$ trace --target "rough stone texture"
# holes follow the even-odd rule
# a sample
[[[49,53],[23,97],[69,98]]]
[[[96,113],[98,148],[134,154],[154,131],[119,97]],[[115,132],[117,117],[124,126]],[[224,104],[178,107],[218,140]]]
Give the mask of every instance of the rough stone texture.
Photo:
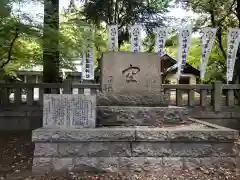
[[[112,157],[117,156],[115,157],[122,156],[131,156],[131,150],[130,143],[128,142],[86,142],[82,143],[63,143],[59,144],[59,156],[64,157],[83,157],[87,156],[94,157]]]
[[[183,169],[183,158],[177,157],[163,157],[163,165],[166,169],[166,167],[171,167],[172,169],[179,170]]]
[[[49,142],[68,141],[72,142],[99,141],[157,141],[183,141],[181,142],[192,141],[196,142],[205,141],[227,141],[232,143],[238,139],[238,131],[231,130],[226,128],[218,129],[203,129],[205,128],[197,129],[187,129],[165,128],[136,127],[131,128],[119,127],[118,128],[114,127],[108,128],[104,127],[104,128],[85,129],[49,128],[40,128],[33,131],[32,140],[36,142]]]
[[[233,151],[233,143],[213,143],[215,144],[209,143],[182,143],[172,142],[174,143],[166,142],[133,142],[132,145],[132,156],[139,157],[143,156],[150,157],[159,157],[163,156],[168,157],[166,156],[177,157],[222,157],[227,156],[229,157],[238,155]]]
[[[111,127],[113,128],[109,128],[79,129],[70,129],[64,128],[66,129],[52,128],[40,128],[36,130],[34,130],[32,136],[32,140],[36,142],[38,141],[42,142],[43,141],[47,142],[56,141],[54,142],[62,141],[76,142],[97,141],[131,141],[135,140],[135,129],[133,128],[115,128]]]
[[[232,141],[237,140],[238,136],[238,132],[237,131],[233,131],[222,129],[224,130],[208,129],[202,129],[190,130],[182,129],[184,130],[173,129],[153,128],[139,128],[137,129],[136,130],[136,140],[139,141],[198,141],[227,141]]]
[[[80,171],[103,172],[117,172],[126,171],[139,171],[152,172],[161,170],[164,168],[179,170],[186,169],[193,169],[201,167],[212,168],[226,168],[234,170],[236,169],[236,158],[226,157],[195,158],[177,157],[115,157],[80,157],[78,158],[34,158],[33,169],[33,173],[44,173],[52,171],[72,171],[76,172]]]
[[[94,95],[71,94],[70,94],[44,94],[43,117],[43,126],[46,127],[64,127],[85,128],[92,128],[96,126],[96,96]]]
[[[132,93],[109,93],[104,92],[106,93],[101,93],[97,95],[97,105],[100,106],[139,106],[158,107],[166,107],[168,106],[169,96],[168,94],[160,93],[162,92],[154,93],[141,93],[141,94],[136,92]]]
[[[141,107],[127,106],[129,107],[123,106],[99,106],[97,109],[97,124],[102,125],[113,125],[115,126],[120,125],[124,125],[126,126],[130,125],[140,126],[138,125],[145,126],[160,126],[160,127],[165,123],[169,123],[169,118],[176,120],[173,122],[179,123],[180,121],[187,120],[187,112],[188,112],[186,108],[178,107],[170,106],[172,107]]]
[[[101,87],[104,92],[123,93],[129,92],[130,93],[147,93],[156,94],[160,93],[161,89],[162,80],[161,69],[161,61],[159,55],[156,53],[143,53],[121,52],[107,52],[103,53],[103,57],[101,60]]]
[[[159,171],[165,168],[172,169],[195,168],[202,166],[211,167],[227,167],[232,169],[236,169],[236,163],[238,159],[239,152],[233,142],[238,138],[236,131],[207,123],[201,123],[212,128],[192,130],[194,129],[156,128],[142,127],[138,126],[130,128],[120,127],[86,129],[54,128],[43,128],[33,131],[33,141],[35,141],[36,146],[33,163],[33,172],[40,173],[51,171],[97,171],[108,171],[113,172],[126,171]],[[196,124],[202,122],[195,120]]]
[[[49,172],[53,170],[53,167],[52,158],[40,157],[34,157],[33,161],[32,172],[35,174],[40,174]]]
[[[75,164],[73,161],[73,158],[53,158],[52,161],[52,165],[54,170],[57,171],[68,171],[73,169]]]
[[[133,142],[132,145],[132,156],[137,157],[155,157],[170,156],[172,155],[171,144],[168,142]]]
[[[119,159],[119,168],[120,170],[129,171],[135,171],[139,172],[144,171],[157,171],[163,168],[163,159],[159,157],[129,157],[131,158],[126,157],[122,157],[120,158]]]
[[[75,163],[74,171],[83,171],[100,172],[104,171],[111,172],[118,172],[119,168],[118,169],[119,163],[119,159],[116,157],[81,157],[75,159],[76,165]]]
[[[34,156],[37,157],[45,157],[58,156],[58,144],[56,143],[43,143],[39,142],[41,143],[35,143]]]

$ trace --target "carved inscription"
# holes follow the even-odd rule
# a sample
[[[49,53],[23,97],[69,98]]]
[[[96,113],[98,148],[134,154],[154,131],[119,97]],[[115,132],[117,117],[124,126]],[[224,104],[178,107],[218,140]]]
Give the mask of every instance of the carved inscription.
[[[113,80],[113,76],[109,76],[107,83],[108,84],[104,84],[104,91],[111,92],[113,92],[112,84]]]
[[[95,127],[95,122],[96,100],[96,96],[90,95],[68,94],[52,94],[50,95],[44,95],[44,110],[43,115],[44,113],[44,126],[68,127],[78,128],[89,127]]]
[[[125,77],[126,82],[128,83],[133,82],[137,82],[136,75],[140,72],[140,68],[135,66],[131,66],[133,65],[131,63],[130,66],[124,70],[123,69],[122,73]]]

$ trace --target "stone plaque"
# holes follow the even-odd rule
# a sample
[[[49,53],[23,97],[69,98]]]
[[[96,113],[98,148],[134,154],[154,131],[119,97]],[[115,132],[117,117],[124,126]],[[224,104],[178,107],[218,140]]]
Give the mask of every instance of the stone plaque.
[[[102,74],[101,79],[101,87],[103,92],[120,93],[160,93],[161,89],[161,63],[160,56],[156,53],[144,53],[138,52],[140,53],[122,52],[108,52],[103,54],[102,62],[101,67]]]
[[[96,96],[94,95],[72,94],[44,94],[43,117],[43,126],[46,127],[62,127],[85,128],[94,128],[96,124],[95,121],[96,117],[95,112],[96,114]]]

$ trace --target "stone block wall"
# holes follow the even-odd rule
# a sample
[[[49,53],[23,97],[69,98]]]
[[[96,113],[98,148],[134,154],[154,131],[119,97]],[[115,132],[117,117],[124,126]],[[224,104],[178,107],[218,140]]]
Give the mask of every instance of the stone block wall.
[[[128,170],[129,171],[134,171],[138,170],[151,171],[159,170],[163,168],[186,169],[197,168],[201,166],[212,167],[224,167],[235,169],[236,167],[238,152],[234,148],[234,142],[238,137],[237,131],[232,131],[228,129],[223,129],[183,130],[166,130],[158,128],[135,127],[137,128],[103,128],[74,130],[72,129],[51,129],[43,128],[33,131],[33,136],[32,138],[35,143],[35,148],[33,164],[33,172],[40,173],[52,171],[106,171],[115,172]]]

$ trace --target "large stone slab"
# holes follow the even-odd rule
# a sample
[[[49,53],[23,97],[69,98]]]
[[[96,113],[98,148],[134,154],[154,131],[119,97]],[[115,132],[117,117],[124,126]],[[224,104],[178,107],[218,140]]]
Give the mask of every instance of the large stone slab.
[[[96,96],[94,95],[71,94],[45,94],[44,96],[43,115],[43,126],[46,127],[62,127],[83,128],[92,128],[96,126]]]
[[[96,141],[94,142],[103,141],[131,141],[135,140],[135,128],[90,128],[82,129],[64,128],[58,129],[60,128],[40,128],[38,129],[33,131],[32,136],[32,141],[37,142],[79,142]]]
[[[100,106],[98,107],[97,108],[97,124],[100,125],[112,125],[116,126],[120,125],[131,126],[156,126],[160,127],[166,122],[164,121],[169,121],[169,117],[173,121],[179,122],[179,121],[183,120],[187,120],[187,115],[188,111],[186,108],[180,107],[149,107],[127,106]]]
[[[161,62],[159,54],[155,53],[142,53],[120,52],[107,52],[103,53],[103,57],[101,61],[101,82],[102,90],[106,92],[123,93],[130,93],[134,92],[135,93],[152,92],[159,93],[161,89],[162,80],[161,71]]]
[[[162,76],[161,63],[160,56],[156,53],[146,53],[116,52],[107,52],[103,54],[101,62],[101,87],[103,94],[98,97],[98,105],[134,105],[157,106],[167,106],[168,102],[168,96],[163,94],[161,86],[162,84]]]

